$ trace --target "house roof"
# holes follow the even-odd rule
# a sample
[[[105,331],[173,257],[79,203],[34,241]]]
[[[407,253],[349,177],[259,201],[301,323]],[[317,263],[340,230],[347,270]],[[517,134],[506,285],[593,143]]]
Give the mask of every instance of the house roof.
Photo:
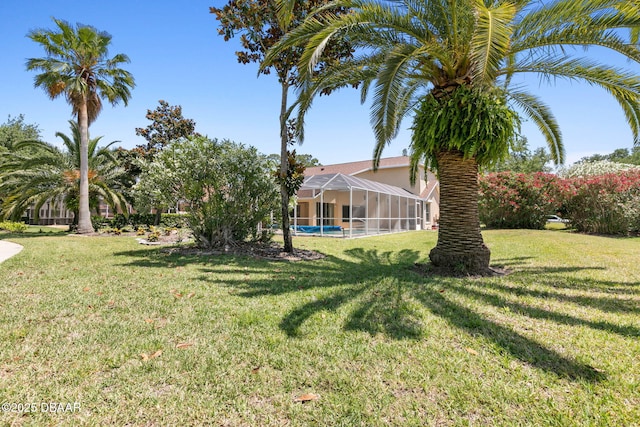
[[[420,197],[402,188],[365,179],[338,173],[327,174],[307,176],[304,182],[300,188],[300,191],[311,190],[331,190],[348,191],[352,189],[364,190],[397,196],[418,200],[422,200]]]
[[[329,174],[334,174],[338,173],[346,175],[353,175],[367,171],[373,170],[373,160],[365,160],[361,161],[321,166],[310,167],[305,170],[305,175],[307,176]],[[410,163],[410,158],[407,156],[397,156],[399,157],[381,158],[378,169],[405,167],[409,167]]]
[[[424,200],[428,200],[431,199],[434,193],[438,187],[439,185],[439,181],[437,180],[429,180],[426,187],[419,196]]]

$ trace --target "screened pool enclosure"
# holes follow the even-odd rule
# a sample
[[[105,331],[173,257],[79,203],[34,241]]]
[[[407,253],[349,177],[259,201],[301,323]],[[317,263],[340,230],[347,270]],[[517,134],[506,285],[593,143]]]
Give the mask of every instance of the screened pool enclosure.
[[[343,237],[352,237],[424,229],[424,201],[414,194],[399,187],[337,173],[339,174],[316,175],[307,177],[298,193],[298,201],[294,211],[293,228],[297,234],[336,235]]]

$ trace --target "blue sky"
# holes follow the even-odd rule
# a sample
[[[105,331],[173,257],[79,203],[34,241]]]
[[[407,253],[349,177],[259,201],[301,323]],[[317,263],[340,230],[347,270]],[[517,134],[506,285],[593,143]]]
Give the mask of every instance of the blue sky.
[[[256,147],[265,154],[279,152],[278,114],[280,99],[280,89],[274,76],[257,76],[257,64],[242,65],[237,63],[234,52],[240,45],[237,39],[226,42],[216,33],[217,23],[208,6],[223,6],[225,1],[207,0],[137,2],[133,1],[85,2],[66,0],[2,0],[0,4],[2,55],[0,71],[0,123],[4,123],[9,115],[15,117],[24,113],[26,122],[38,124],[45,140],[59,144],[54,132],[68,133],[71,110],[63,98],[51,101],[42,89],[33,87],[34,72],[25,71],[26,58],[44,56],[43,48],[26,37],[30,29],[53,28],[52,17],[90,25],[113,35],[110,54],[126,53],[132,61],[126,67],[135,77],[137,83],[128,106],[107,104],[90,130],[93,137],[102,136],[105,143],[116,140],[126,149],[145,142],[135,134],[135,127],[147,127],[146,111],[157,107],[160,99],[183,107],[183,116],[196,120],[198,132],[213,138],[226,138]],[[558,119],[564,138],[568,163],[594,153],[608,153],[617,148],[632,148],[632,136],[619,106],[603,90],[582,84],[558,81],[552,87],[529,78],[525,84],[547,102]],[[368,105],[360,105],[358,91],[345,89],[328,97],[318,98],[307,118],[305,143],[297,152],[312,154],[324,164],[371,159],[374,138],[370,127]],[[409,145],[410,133],[405,130],[385,150],[383,156],[397,156]],[[525,123],[522,129],[532,149],[546,144],[533,124]],[[640,67],[619,60],[618,64],[640,72]],[[408,128],[412,122],[406,119],[402,128]]]

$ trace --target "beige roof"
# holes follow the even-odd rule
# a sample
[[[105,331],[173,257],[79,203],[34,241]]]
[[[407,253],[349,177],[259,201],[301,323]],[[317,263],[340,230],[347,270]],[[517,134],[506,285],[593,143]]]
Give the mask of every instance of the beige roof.
[[[435,190],[438,185],[439,184],[437,180],[429,180],[426,187],[420,195],[421,198],[425,200],[430,199],[433,194]]]
[[[337,164],[322,166],[310,167],[305,170],[305,176],[321,175],[328,174],[337,174],[352,175],[371,170],[373,170],[373,160],[364,160],[366,161],[361,161]],[[379,169],[401,167],[409,167],[410,163],[410,158],[407,156],[399,156],[397,157],[393,157],[380,159]]]

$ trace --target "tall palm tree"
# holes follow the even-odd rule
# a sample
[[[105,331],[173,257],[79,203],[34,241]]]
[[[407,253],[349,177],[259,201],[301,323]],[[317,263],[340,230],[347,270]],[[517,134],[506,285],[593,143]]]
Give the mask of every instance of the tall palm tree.
[[[375,132],[374,167],[378,164],[383,148],[398,134],[403,117],[413,116],[411,151],[413,173],[421,160],[437,170],[441,184],[441,214],[437,246],[430,253],[431,264],[443,270],[480,274],[489,273],[490,252],[481,237],[477,206],[477,167],[500,160],[508,151],[521,115],[527,116],[536,124],[546,139],[555,163],[563,162],[564,150],[559,126],[549,108],[533,93],[527,91],[512,78],[519,74],[535,74],[548,83],[560,78],[584,82],[603,88],[618,101],[631,127],[637,145],[640,141],[640,77],[630,71],[605,63],[603,58],[589,57],[592,46],[608,50],[639,64],[640,5],[626,0],[389,0],[339,0],[331,6],[350,8],[352,13],[342,16],[328,16],[319,9],[270,51],[266,63],[277,57],[279,51],[299,44],[305,48],[299,68],[306,83],[300,95],[300,124],[316,95],[326,88],[357,82],[362,83],[362,100],[373,89],[371,120]],[[360,53],[354,59],[326,69],[322,77],[314,79],[310,71],[327,42],[335,38],[346,38]]]
[[[81,133],[75,121],[69,121],[71,128],[71,137],[59,132],[55,134],[63,140],[64,150],[45,142],[34,140],[22,141],[14,145],[14,149],[0,166],[0,192],[7,195],[3,203],[2,216],[13,219],[19,219],[28,208],[33,205],[36,220],[41,207],[49,201],[62,201],[67,209],[72,210],[75,214],[74,223],[78,218],[79,202],[81,147]],[[97,147],[102,137],[89,139],[87,152],[88,156],[89,202],[92,209],[96,209],[101,199],[115,211],[122,211],[126,203],[123,193],[125,189],[123,184],[128,176],[124,168],[120,167],[111,146],[120,141],[114,141],[103,147]]]
[[[27,69],[42,72],[35,76],[34,83],[36,87],[43,87],[52,100],[63,94],[72,108],[72,114],[76,115],[80,136],[80,181],[79,192],[78,233],[89,233],[93,231],[90,218],[88,162],[89,125],[97,118],[102,108],[102,99],[107,99],[113,106],[122,101],[126,106],[131,95],[130,91],[135,85],[132,75],[119,67],[130,60],[125,54],[117,54],[110,59],[108,49],[112,36],[93,27],[79,24],[74,28],[67,22],[53,18],[59,31],[43,29],[31,31],[27,36],[44,47],[47,56],[42,58],[32,58],[27,60]]]

